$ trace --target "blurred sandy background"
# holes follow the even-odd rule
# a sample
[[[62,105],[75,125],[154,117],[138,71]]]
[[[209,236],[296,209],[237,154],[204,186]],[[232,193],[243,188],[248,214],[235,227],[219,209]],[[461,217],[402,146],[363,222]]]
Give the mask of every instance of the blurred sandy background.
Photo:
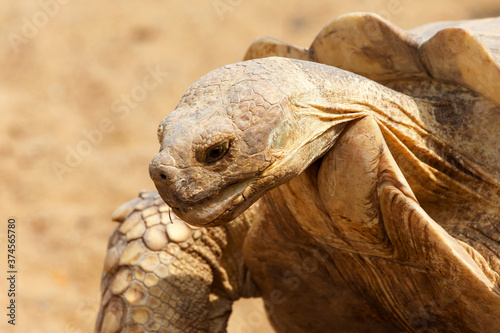
[[[465,19],[500,15],[500,3],[496,0],[462,0],[422,1],[410,0],[344,1],[182,0],[109,1],[79,0],[8,0],[2,2],[0,13],[0,207],[0,332],[92,332],[98,306],[101,270],[109,235],[116,226],[108,219],[114,208],[135,196],[140,189],[154,189],[147,172],[148,162],[158,148],[156,136],[157,125],[174,107],[182,94],[195,79],[222,65],[239,61],[250,43],[257,37],[267,35],[306,47],[323,26],[336,16],[354,11],[371,11],[382,15],[405,29],[432,21]],[[17,219],[17,247],[18,290],[16,327],[7,325],[6,237],[8,216]],[[229,332],[264,332],[267,325],[257,302],[238,303]],[[154,70],[157,74],[155,87],[145,91],[143,81]]]

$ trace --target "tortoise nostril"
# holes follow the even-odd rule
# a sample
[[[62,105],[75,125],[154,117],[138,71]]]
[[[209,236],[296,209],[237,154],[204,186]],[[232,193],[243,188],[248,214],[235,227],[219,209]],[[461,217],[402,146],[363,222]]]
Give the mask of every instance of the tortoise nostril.
[[[163,174],[160,174],[160,176],[163,180],[167,180],[165,179],[167,178],[165,174],[161,173]]]

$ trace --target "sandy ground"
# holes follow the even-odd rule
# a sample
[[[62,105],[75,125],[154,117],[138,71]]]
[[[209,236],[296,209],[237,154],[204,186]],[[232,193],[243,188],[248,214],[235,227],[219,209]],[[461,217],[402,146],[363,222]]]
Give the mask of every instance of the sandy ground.
[[[140,189],[154,189],[147,172],[148,162],[157,150],[156,129],[158,124],[174,107],[184,90],[196,79],[212,69],[240,60],[251,41],[257,37],[267,35],[303,46],[309,45],[320,28],[336,16],[354,11],[371,11],[382,15],[404,28],[439,20],[453,20],[500,15],[500,5],[497,0],[450,0],[436,1],[396,0],[318,1],[208,0],[121,1],[69,0],[9,0],[2,3],[0,14],[0,178],[0,332],[92,332],[98,306],[101,270],[108,237],[116,226],[108,219],[114,208],[135,196]],[[9,217],[15,218],[17,283],[16,292],[16,326],[7,325],[7,222]],[[264,332],[268,326],[257,301],[238,303],[228,332]],[[144,90],[144,79],[154,74],[154,84]]]

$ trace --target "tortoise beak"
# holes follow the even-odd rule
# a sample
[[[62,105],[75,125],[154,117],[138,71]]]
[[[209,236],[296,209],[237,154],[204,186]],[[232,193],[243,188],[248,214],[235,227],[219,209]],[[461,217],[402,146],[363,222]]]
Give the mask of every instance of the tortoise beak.
[[[195,191],[189,191],[190,174],[185,174],[185,170],[178,168],[175,164],[174,158],[165,151],[160,151],[153,159],[149,165],[150,176],[163,200],[171,207],[174,213],[185,221],[193,225],[199,226],[210,225],[219,225],[228,222],[241,213],[257,199],[247,198],[246,204],[242,205],[244,198],[242,194],[256,179],[251,178],[244,181],[213,192],[205,192],[206,188],[202,186],[195,187]]]

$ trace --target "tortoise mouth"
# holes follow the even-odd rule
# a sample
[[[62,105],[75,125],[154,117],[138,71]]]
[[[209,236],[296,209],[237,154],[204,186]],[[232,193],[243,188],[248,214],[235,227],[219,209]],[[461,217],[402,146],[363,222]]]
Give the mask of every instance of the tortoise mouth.
[[[257,177],[253,177],[244,181],[228,186],[220,191],[216,196],[204,198],[196,202],[184,207],[169,203],[174,213],[186,222],[194,226],[217,226],[232,220],[249,206],[254,201],[248,199],[252,194],[252,185],[257,181]]]

